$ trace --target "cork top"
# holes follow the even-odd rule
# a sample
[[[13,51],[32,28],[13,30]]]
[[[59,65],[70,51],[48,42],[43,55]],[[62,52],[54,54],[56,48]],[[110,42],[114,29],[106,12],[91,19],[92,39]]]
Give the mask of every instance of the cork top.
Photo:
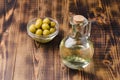
[[[73,23],[76,24],[83,22],[85,19],[85,17],[81,15],[77,15],[73,16]]]

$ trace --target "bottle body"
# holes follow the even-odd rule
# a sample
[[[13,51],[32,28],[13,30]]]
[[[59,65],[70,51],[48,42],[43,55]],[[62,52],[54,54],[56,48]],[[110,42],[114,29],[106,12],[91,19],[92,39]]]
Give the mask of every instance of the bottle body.
[[[68,67],[74,69],[80,69],[84,68],[89,64],[92,59],[94,51],[93,45],[91,41],[85,39],[84,38],[82,42],[82,40],[77,40],[69,36],[65,38],[61,41],[60,48],[60,55],[64,64]]]

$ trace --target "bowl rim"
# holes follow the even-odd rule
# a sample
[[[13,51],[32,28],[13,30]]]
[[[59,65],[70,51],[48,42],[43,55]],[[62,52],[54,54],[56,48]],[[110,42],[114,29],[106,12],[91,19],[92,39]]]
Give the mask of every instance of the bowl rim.
[[[57,35],[59,31],[59,25],[58,21],[50,17],[43,17],[44,18],[41,17],[37,18],[34,18],[28,21],[27,26],[27,31],[28,35],[33,37],[40,38],[44,38],[42,39],[46,38],[49,38]],[[40,18],[42,19],[47,18],[48,18],[52,21],[56,23],[56,27],[55,25],[56,31],[54,33],[47,35],[37,35],[29,31],[29,28],[31,24],[35,23],[35,19],[36,20]]]

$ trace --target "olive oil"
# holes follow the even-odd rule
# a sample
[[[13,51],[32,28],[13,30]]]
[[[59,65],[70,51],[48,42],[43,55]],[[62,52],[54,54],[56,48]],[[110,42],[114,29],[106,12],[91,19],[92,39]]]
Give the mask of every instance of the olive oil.
[[[60,46],[60,55],[64,64],[69,67],[73,69],[81,69],[86,67],[90,62],[92,58],[94,51],[93,44],[89,41],[83,45],[80,44],[76,45],[76,41],[70,37],[69,38],[63,39]]]

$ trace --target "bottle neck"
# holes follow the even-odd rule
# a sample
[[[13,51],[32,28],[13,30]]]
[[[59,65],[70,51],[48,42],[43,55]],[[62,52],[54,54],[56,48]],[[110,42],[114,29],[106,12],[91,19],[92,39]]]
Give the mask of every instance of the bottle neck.
[[[72,35],[71,36],[76,39],[79,39],[83,37],[83,33],[82,26],[74,25],[72,25]]]

